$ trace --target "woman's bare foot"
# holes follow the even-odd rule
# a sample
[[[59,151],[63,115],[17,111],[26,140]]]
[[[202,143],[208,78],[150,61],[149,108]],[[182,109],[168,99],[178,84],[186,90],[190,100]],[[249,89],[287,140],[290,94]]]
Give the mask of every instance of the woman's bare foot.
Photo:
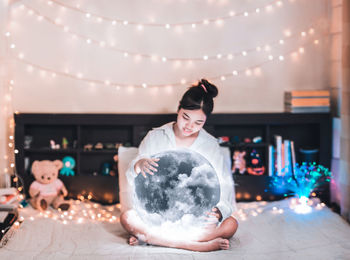
[[[132,246],[138,245],[139,243],[138,239],[136,237],[132,235],[131,235],[128,240],[128,244]]]
[[[224,250],[228,250],[229,248],[229,241],[230,240],[221,238],[217,238],[207,242],[202,242],[199,251],[207,251]]]

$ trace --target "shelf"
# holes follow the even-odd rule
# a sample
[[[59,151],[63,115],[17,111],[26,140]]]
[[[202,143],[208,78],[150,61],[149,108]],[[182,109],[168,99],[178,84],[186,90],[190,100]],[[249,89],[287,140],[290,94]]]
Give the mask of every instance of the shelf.
[[[224,147],[237,148],[235,147],[244,148],[263,148],[268,146],[270,144],[264,143],[241,143],[239,144],[221,144],[220,146]]]
[[[90,150],[92,151],[86,150],[80,150],[78,151],[82,154],[118,154],[118,150],[114,149],[115,150],[110,150],[105,149],[101,150]]]
[[[69,153],[71,154],[76,153],[79,151],[76,149],[59,149],[41,148],[30,148],[28,149],[24,149],[24,152],[27,153],[47,153],[56,154]]]
[[[176,119],[177,114],[24,114],[20,113],[14,115],[15,121],[15,149],[19,150],[16,156],[16,168],[23,178],[26,192],[33,179],[29,169],[34,160],[52,160],[61,159],[68,154],[76,160],[75,176],[60,176],[66,185],[71,197],[75,198],[79,195],[94,193],[94,200],[104,203],[114,203],[118,201],[118,178],[114,176],[100,175],[92,175],[93,171],[99,173],[106,162],[110,164],[115,172],[117,167],[112,157],[118,153],[117,149],[84,150],[84,145],[88,144],[105,143],[118,143],[129,144],[134,147],[138,147],[140,142],[150,129],[160,126]],[[276,198],[276,193],[269,190],[269,184],[271,177],[267,175],[269,164],[269,144],[273,144],[275,134],[294,141],[296,156],[296,160],[300,161],[299,149],[309,146],[319,148],[318,163],[330,169],[331,153],[332,119],[330,114],[253,113],[245,114],[214,114],[209,117],[204,127],[215,137],[226,136],[230,138],[231,142],[261,136],[263,143],[245,143],[223,144],[222,146],[230,148],[231,153],[236,149],[257,150],[266,169],[265,175],[258,176],[233,174],[236,185],[236,194],[240,193],[244,201],[249,196],[253,201],[258,195],[268,200]],[[63,137],[67,138],[70,148],[54,150],[50,148],[50,141],[53,140],[61,145]],[[30,136],[32,140],[29,150],[23,148],[30,140]],[[327,201],[327,193],[323,199]]]

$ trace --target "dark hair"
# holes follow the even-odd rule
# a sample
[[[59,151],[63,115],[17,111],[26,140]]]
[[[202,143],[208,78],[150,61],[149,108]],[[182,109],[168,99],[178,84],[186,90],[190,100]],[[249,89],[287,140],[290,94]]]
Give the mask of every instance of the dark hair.
[[[196,84],[189,88],[184,94],[181,100],[180,99],[178,110],[182,108],[188,110],[196,110],[200,109],[204,112],[207,117],[210,115],[213,110],[214,104],[213,100],[218,94],[218,90],[216,86],[210,83],[206,79],[202,79]]]

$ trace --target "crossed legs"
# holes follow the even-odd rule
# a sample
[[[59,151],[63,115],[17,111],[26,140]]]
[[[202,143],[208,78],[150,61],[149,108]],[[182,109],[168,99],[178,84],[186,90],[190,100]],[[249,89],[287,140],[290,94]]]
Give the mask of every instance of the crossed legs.
[[[146,243],[156,245],[184,249],[188,250],[205,252],[206,251],[212,251],[222,249],[229,249],[229,240],[235,233],[238,227],[237,221],[232,217],[225,219],[217,228],[208,229],[204,236],[197,241],[176,241],[165,238],[160,237],[147,231],[147,228],[143,224],[136,221],[132,221],[133,217],[132,215],[137,213],[128,210],[121,215],[120,220],[122,225],[127,232],[131,235],[128,241],[130,245],[137,245],[141,240]]]

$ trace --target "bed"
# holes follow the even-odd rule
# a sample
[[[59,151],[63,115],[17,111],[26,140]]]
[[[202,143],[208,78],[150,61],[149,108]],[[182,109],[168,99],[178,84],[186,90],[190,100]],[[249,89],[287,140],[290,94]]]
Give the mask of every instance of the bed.
[[[271,202],[260,202],[238,203],[237,219],[239,220],[239,228],[235,236],[230,239],[230,250],[203,253],[153,246],[129,246],[126,242],[127,234],[122,228],[118,220],[120,209],[115,206],[103,206],[90,202],[74,202],[74,208],[75,212],[91,209],[97,212],[107,212],[112,215],[111,220],[99,221],[94,219],[80,221],[79,213],[70,220],[68,215],[62,219],[57,211],[51,210],[41,215],[29,206],[22,210],[20,214],[24,219],[5,246],[0,249],[0,259],[154,259],[310,259],[350,259],[350,226],[338,215],[325,206],[315,202],[311,214],[298,214],[289,207],[293,204],[294,198],[289,198],[284,200]]]
[[[307,214],[299,214],[295,212],[296,199],[292,198],[269,202],[262,201],[248,202],[241,202],[236,205],[238,209],[234,214],[239,222],[238,231],[230,241],[230,250],[202,253],[148,245],[136,246],[130,246],[126,243],[128,235],[123,229],[119,221],[121,210],[125,210],[130,202],[128,197],[129,191],[123,174],[129,162],[137,152],[137,148],[129,148],[120,152],[119,177],[121,204],[105,206],[89,201],[72,201],[72,210],[64,214],[52,209],[41,213],[28,206],[20,210],[21,224],[17,227],[6,245],[0,249],[0,259],[162,259],[305,259],[350,259],[350,225],[316,198],[312,199],[311,212]]]

